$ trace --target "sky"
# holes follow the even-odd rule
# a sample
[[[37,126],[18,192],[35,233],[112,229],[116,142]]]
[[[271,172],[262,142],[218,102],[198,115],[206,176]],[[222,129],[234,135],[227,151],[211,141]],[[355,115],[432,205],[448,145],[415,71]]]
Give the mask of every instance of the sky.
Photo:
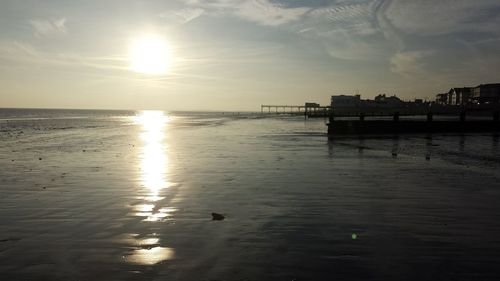
[[[255,0],[191,0],[177,1],[97,0],[77,1],[55,0],[0,0],[0,107],[193,110],[260,111],[260,104],[302,104],[307,101],[327,104],[332,94],[361,94],[362,98],[371,98],[382,93],[398,96],[406,100],[417,98],[432,100],[438,92],[447,92],[451,87],[475,86],[482,83],[500,83],[500,0],[311,0],[307,1]],[[168,48],[168,66],[163,73],[138,72],[131,66],[134,59],[131,49],[147,36],[161,38]],[[153,61],[162,61],[152,52],[142,50],[142,55],[149,55]]]

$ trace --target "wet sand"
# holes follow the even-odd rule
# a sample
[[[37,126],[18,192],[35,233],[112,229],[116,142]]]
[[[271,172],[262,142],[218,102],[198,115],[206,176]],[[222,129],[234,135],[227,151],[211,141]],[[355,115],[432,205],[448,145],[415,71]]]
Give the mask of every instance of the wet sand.
[[[500,158],[499,137],[491,134],[382,136],[363,138],[344,137],[328,141],[323,120],[304,120],[300,118],[237,118],[214,115],[171,114],[167,117],[151,113],[136,117],[87,116],[83,118],[39,119],[0,121],[0,274],[2,280],[393,280],[498,280],[500,257]],[[213,221],[211,212],[223,213],[225,220]]]

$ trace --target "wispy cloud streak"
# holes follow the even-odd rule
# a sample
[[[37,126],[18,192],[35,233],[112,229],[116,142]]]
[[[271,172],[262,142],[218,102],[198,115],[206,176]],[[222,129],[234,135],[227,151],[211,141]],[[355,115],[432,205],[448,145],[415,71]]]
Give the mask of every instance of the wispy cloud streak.
[[[27,43],[16,41],[0,42],[0,60],[15,62],[20,64],[52,66],[71,67],[83,67],[95,69],[121,71],[128,70],[127,62],[128,64],[128,58],[116,56],[86,56],[62,53],[50,53],[41,51]]]
[[[409,77],[418,76],[425,73],[424,68],[424,64],[423,60],[427,57],[433,53],[429,51],[410,51],[408,52],[399,52],[394,55],[391,59],[391,71],[398,74]]]
[[[64,18],[54,19],[33,19],[29,21],[29,22],[33,29],[33,34],[37,37],[41,37],[53,34],[60,33],[67,33],[68,29],[66,26],[66,18],[62,17]]]
[[[311,8],[303,7],[290,8],[281,4],[272,2],[268,0],[231,1],[225,0],[201,1],[196,1],[190,0],[185,2],[190,6],[202,9],[213,16],[222,15],[228,15],[235,16],[244,20],[267,26],[277,26],[293,22],[298,20]]]

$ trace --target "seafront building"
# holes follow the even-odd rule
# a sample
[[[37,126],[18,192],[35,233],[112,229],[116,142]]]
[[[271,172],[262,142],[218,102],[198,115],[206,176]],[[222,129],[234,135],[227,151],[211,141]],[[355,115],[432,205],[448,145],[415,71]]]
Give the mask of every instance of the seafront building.
[[[436,98],[435,103],[441,105],[447,105],[448,103],[448,99],[449,93],[440,93],[436,95]]]
[[[331,108],[357,108],[378,109],[376,108],[385,109],[389,109],[422,106],[430,104],[425,102],[421,99],[416,99],[413,101],[404,101],[399,98],[395,95],[389,96],[385,94],[378,94],[373,100],[367,99],[361,99],[360,95],[331,95]]]
[[[496,83],[492,84],[481,84],[475,87],[452,88],[446,93],[441,93],[437,94],[435,102],[436,104],[454,106],[481,105],[496,105],[500,104],[500,83]]]
[[[472,89],[471,102],[477,104],[500,104],[500,83],[497,83],[493,84],[482,84],[477,86]]]
[[[356,107],[360,105],[362,101],[360,95],[334,95],[332,96],[331,97],[331,106],[335,105],[337,107]]]
[[[303,105],[261,105],[261,113],[288,113],[292,114],[299,113],[312,116],[327,116],[332,109],[339,113],[352,113],[379,114],[379,115],[398,112],[402,114],[432,112],[446,112],[451,113],[459,110],[463,111],[466,109],[485,109],[483,110],[495,109],[496,113],[500,107],[500,83],[494,83],[490,84],[481,84],[475,87],[456,87],[452,88],[447,92],[437,94],[435,101],[429,101],[417,98],[412,101],[405,101],[394,95],[379,94],[373,99],[362,99],[360,95],[349,95],[343,94],[331,96],[330,105],[322,106],[318,103],[314,102],[307,102]]]
[[[452,88],[446,93],[437,94],[436,102],[429,102],[418,99],[411,101],[404,101],[394,95],[390,96],[383,94],[378,95],[372,100],[362,100],[359,95],[352,96],[342,95],[331,96],[331,103],[329,115],[328,134],[331,140],[337,135],[368,134],[430,133],[500,132],[500,84],[482,84],[475,87]],[[451,119],[441,119],[442,116],[455,117]],[[472,120],[468,120],[467,115],[475,116]],[[438,120],[434,120],[434,116],[439,116]],[[481,116],[481,120],[473,119]],[[401,119],[402,115],[407,117]]]
[[[453,88],[448,92],[448,96],[449,104],[456,105],[465,105],[469,103],[471,99],[472,89],[474,88],[468,87],[464,87],[460,88]]]

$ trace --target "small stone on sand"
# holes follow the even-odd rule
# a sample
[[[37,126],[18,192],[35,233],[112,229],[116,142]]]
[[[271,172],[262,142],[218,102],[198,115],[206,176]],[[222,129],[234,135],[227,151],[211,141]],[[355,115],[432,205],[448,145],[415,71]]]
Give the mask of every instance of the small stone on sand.
[[[225,216],[221,214],[216,213],[212,213],[212,220],[224,220],[225,218]]]

